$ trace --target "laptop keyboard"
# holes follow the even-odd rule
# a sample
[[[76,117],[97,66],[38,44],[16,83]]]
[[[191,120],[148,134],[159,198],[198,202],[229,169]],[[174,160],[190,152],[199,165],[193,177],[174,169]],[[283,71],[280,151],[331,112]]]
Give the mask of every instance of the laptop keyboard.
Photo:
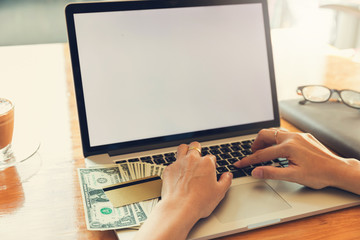
[[[217,160],[217,166],[216,170],[218,179],[224,172],[232,172],[234,177],[234,178],[250,176],[253,169],[258,166],[266,166],[271,165],[277,167],[288,167],[288,160],[284,158],[281,158],[266,162],[251,165],[247,167],[239,169],[232,164],[240,160],[246,156],[252,154],[251,146],[254,141],[254,139],[251,140],[248,140],[218,145],[208,146],[202,147],[202,156],[209,154],[211,154],[215,156]],[[132,162],[144,162],[152,164],[164,165],[166,166],[172,164],[176,159],[176,152],[169,152],[169,153],[147,156],[125,160],[116,161],[115,163]]]

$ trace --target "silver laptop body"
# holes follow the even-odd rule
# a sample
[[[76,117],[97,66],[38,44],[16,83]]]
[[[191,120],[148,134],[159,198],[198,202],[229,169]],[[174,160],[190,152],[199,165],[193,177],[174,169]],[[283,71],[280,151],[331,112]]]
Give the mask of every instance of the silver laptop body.
[[[206,0],[186,1],[151,1],[109,2],[70,4],[66,9],[66,16],[83,149],[87,165],[112,163],[117,160],[174,152],[178,144],[198,141],[205,147],[254,139],[261,128],[279,127],[279,116],[272,55],[267,5],[265,0],[226,0],[218,1]],[[263,181],[247,176],[234,179],[230,190],[211,216],[198,222],[189,235],[189,239],[208,239],[262,227],[360,204],[360,198],[356,195],[332,188],[316,191],[294,183],[269,180]],[[119,239],[130,239],[137,230],[118,230]]]

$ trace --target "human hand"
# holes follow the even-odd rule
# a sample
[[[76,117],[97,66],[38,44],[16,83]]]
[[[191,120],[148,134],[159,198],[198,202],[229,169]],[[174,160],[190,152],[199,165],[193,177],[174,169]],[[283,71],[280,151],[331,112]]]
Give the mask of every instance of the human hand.
[[[252,177],[263,179],[273,179],[284,180],[299,183],[315,189],[319,189],[329,186],[333,186],[344,188],[341,183],[346,177],[349,171],[347,166],[352,165],[358,165],[354,159],[344,159],[332,153],[310,134],[306,133],[293,133],[281,130],[271,129],[262,129],[259,133],[252,147],[253,154],[244,158],[234,164],[237,167],[241,168],[249,165],[268,161],[279,158],[287,158],[289,162],[289,166],[285,168],[279,168],[272,166],[262,166],[255,168],[252,172]]]
[[[199,142],[192,142],[189,146],[184,144],[180,145],[177,150],[177,160],[165,169],[163,176],[162,201],[176,201],[178,206],[180,201],[183,206],[182,207],[192,215],[195,214],[197,219],[203,218],[209,216],[225,195],[230,186],[232,178],[232,173],[224,173],[217,182],[216,175],[216,159],[214,155],[209,155],[202,157],[196,149],[202,150]]]
[[[142,226],[135,237],[135,239],[142,239],[157,240],[168,239],[181,240],[185,239],[191,229],[199,219],[209,216],[225,195],[231,184],[232,177],[232,173],[224,173],[217,182],[216,175],[216,158],[211,155],[201,157],[197,149],[201,150],[201,145],[197,142],[192,142],[189,146],[184,144],[179,146],[177,152],[177,160],[165,169],[162,176],[163,180],[161,199],[149,217]]]

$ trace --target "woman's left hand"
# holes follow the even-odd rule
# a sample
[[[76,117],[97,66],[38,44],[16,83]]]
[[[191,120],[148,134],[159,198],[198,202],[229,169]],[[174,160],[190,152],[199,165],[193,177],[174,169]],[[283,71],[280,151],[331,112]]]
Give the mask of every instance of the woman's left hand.
[[[216,159],[213,155],[201,156],[201,146],[199,142],[194,142],[189,145],[181,144],[177,150],[177,160],[164,170],[161,200],[156,206],[150,216],[140,229],[135,238],[136,239],[185,239],[191,229],[198,220],[209,216],[225,195],[231,184],[232,178],[232,173],[224,173],[217,182],[216,175]]]
[[[177,158],[176,162],[166,168],[164,172],[163,178],[162,201],[177,201],[181,199],[184,208],[193,213],[197,213],[199,219],[209,216],[224,196],[231,184],[232,174],[228,173],[223,174],[219,180],[216,179],[216,158],[212,155],[201,157],[200,153],[196,149],[201,150],[201,146],[199,142],[194,142],[189,145],[190,146],[183,144],[179,146],[177,152]]]

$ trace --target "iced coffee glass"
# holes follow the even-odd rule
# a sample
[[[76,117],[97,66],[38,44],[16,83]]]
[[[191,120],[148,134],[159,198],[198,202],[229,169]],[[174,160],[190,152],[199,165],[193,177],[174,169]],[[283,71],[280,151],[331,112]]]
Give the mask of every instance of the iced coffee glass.
[[[0,170],[8,167],[12,165],[15,160],[13,154],[11,147],[12,137],[13,137],[14,121],[14,106],[12,102],[6,99],[2,98],[0,98]]]

